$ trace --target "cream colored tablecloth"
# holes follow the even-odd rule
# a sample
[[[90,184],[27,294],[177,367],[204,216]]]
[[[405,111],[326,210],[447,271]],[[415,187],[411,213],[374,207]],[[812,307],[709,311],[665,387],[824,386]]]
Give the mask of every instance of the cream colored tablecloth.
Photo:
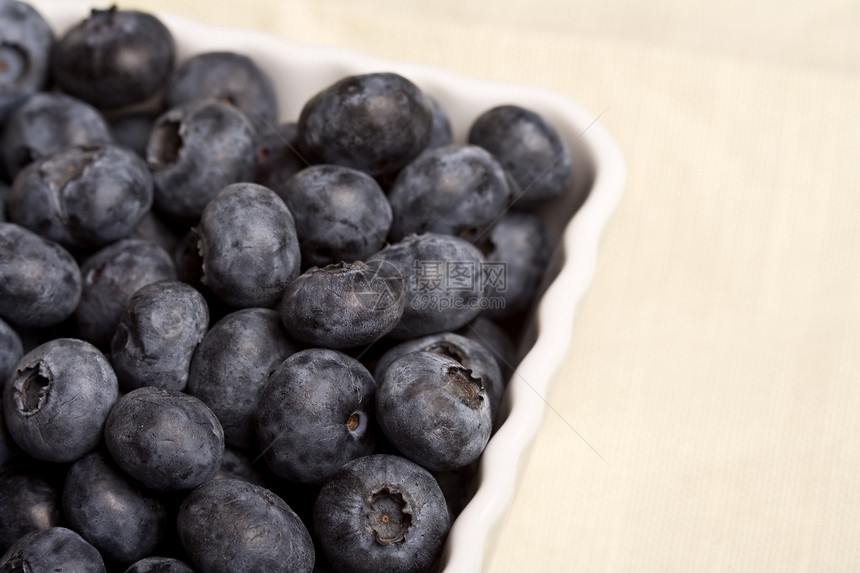
[[[604,237],[594,284],[577,317],[568,359],[547,397],[558,414],[548,412],[496,551],[486,566],[490,572],[847,572],[860,570],[860,235],[855,225],[860,215],[860,6],[855,0],[726,2],[654,0],[440,0],[297,0],[136,0],[126,5],[175,12],[213,23],[259,28],[297,41],[339,45],[385,57],[437,65],[476,76],[528,83],[557,90],[591,109],[618,140],[630,167],[626,194]]]

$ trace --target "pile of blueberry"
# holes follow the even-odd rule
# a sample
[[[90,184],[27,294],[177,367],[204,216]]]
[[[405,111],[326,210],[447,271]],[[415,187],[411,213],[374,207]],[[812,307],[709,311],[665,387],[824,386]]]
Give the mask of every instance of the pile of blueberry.
[[[467,143],[453,143],[449,120],[438,102],[399,74],[382,72],[346,77],[312,96],[295,122],[281,123],[272,79],[250,57],[230,51],[203,53],[177,63],[172,33],[152,14],[114,8],[98,10],[57,37],[38,12],[18,0],[0,0],[0,388],[0,572],[415,572],[435,569],[452,521],[470,497],[478,461],[499,418],[501,398],[516,360],[512,338],[534,298],[549,255],[549,241],[535,209],[564,193],[569,186],[572,158],[556,132],[539,114],[512,104],[489,109],[471,124]]]

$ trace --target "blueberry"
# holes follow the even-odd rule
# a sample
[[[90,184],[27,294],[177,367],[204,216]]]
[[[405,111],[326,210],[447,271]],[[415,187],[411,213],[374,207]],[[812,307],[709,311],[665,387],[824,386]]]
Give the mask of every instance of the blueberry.
[[[482,343],[476,341],[455,333],[446,332],[410,340],[393,347],[379,358],[374,371],[375,380],[381,380],[389,365],[398,358],[411,352],[424,351],[446,356],[453,359],[471,371],[472,376],[479,378],[486,391],[490,404],[491,413],[495,416],[505,389],[505,382],[493,352]]]
[[[25,2],[10,0],[0,3],[0,125],[4,124],[9,113],[20,101],[44,88],[48,80],[51,50],[54,43],[54,36],[50,26],[38,11]]]
[[[80,269],[72,256],[60,245],[13,223],[0,223],[0,317],[18,326],[35,328],[54,326],[67,318],[75,311],[82,293],[82,282]]]
[[[177,523],[180,539],[192,562],[202,571],[209,573],[311,573],[314,565],[314,548],[308,531],[296,514],[284,501],[268,490],[240,480],[230,479],[219,479],[207,482],[190,493],[180,507]]]
[[[278,101],[273,82],[266,72],[248,56],[230,51],[218,51],[198,54],[184,61],[171,75],[165,94],[165,103],[167,107],[175,107],[197,99],[215,99],[234,106],[247,117],[258,132],[268,128],[278,119]]]
[[[506,331],[492,320],[482,314],[461,328],[458,333],[481,344],[493,354],[506,381],[510,379],[519,360],[518,352],[513,341]]]
[[[256,446],[256,436],[253,423],[253,415],[261,389],[268,379],[270,373],[286,358],[298,350],[295,344],[288,338],[277,311],[271,309],[255,308],[236,311],[227,315],[212,326],[199,345],[191,361],[187,391],[207,404],[216,415],[223,427],[227,443],[238,448],[250,449]]]
[[[83,291],[75,315],[81,337],[99,347],[108,347],[127,303],[138,289],[153,282],[176,279],[175,270],[171,257],[158,245],[139,239],[124,239],[100,249],[81,265],[81,273],[83,277]]]
[[[17,175],[14,181],[7,208],[10,220],[30,229],[45,237],[66,245],[84,247],[102,246],[128,236],[151,206],[153,198],[152,178],[145,162],[129,149],[113,145],[105,145],[97,148],[71,148],[30,164]]]
[[[486,111],[475,120],[469,130],[468,143],[483,147],[495,156],[515,181],[520,193],[515,198],[517,208],[530,208],[564,193],[570,184],[572,171],[572,160],[570,151],[555,129],[544,118],[534,111],[513,105],[502,105]]]
[[[208,307],[201,294],[192,287],[178,281],[159,281],[140,288],[131,298],[126,307],[111,342],[111,360],[123,391],[128,391],[145,386],[152,386],[174,390],[183,390],[187,383],[190,363],[195,350],[207,331],[209,319]]]
[[[377,421],[386,438],[406,457],[430,470],[445,471],[460,468],[476,460],[488,442],[492,428],[490,403],[481,379],[475,377],[470,370],[448,356],[420,351],[404,355],[392,362],[378,381],[376,400]]]
[[[147,146],[147,161],[152,171],[155,184],[155,205],[162,211],[175,219],[195,221],[199,218],[207,203],[225,186],[235,182],[252,180],[255,168],[254,129],[242,113],[232,106],[213,100],[196,100],[167,111],[158,118],[153,126]]]
[[[299,153],[297,136],[298,130],[296,122],[289,122],[258,130],[258,134],[256,146],[256,165],[253,181],[279,193],[292,176],[309,165]]]
[[[18,445],[33,458],[53,462],[68,462],[76,460],[96,447],[99,443],[107,415],[118,396],[118,384],[115,375],[105,356],[89,343],[78,339],[58,338],[40,345],[21,358],[13,376],[6,385],[4,392],[4,416],[10,434]]]
[[[250,459],[244,454],[238,451],[228,447],[224,451],[220,468],[213,479],[239,479],[262,487],[266,487],[266,481],[270,474],[262,474],[255,465],[254,460]]]
[[[30,533],[18,539],[0,559],[0,573],[53,573],[57,571],[64,571],[78,573],[105,573],[106,569],[102,558],[97,550],[73,531],[63,527],[51,527],[51,528]]]
[[[3,133],[2,144],[3,161],[8,175],[13,178],[24,167],[34,161],[42,159],[71,147],[97,146],[113,142],[107,123],[97,110],[84,102],[66,94],[50,92],[39,92],[29,97],[10,113]]]
[[[107,9],[93,9],[89,17],[70,27],[57,42],[52,61],[53,79],[63,90],[101,109],[120,108],[143,102],[153,96],[163,88],[173,68],[175,53],[173,36],[161,21],[151,14],[132,10],[118,10],[115,6]]]
[[[105,425],[105,442],[112,457],[124,471],[147,487],[158,490],[169,491],[191,489],[212,478],[220,467],[224,446],[223,430],[214,414],[202,401],[184,393],[152,387],[143,387],[122,396],[111,410]]]
[[[172,253],[177,246],[180,240],[175,231],[163,220],[157,214],[150,210],[145,212],[138,223],[129,235],[129,238],[141,239],[155,244],[161,247],[169,253]]]
[[[3,409],[0,407],[0,471],[10,466],[20,457],[20,452],[12,437],[9,434],[4,420]]]
[[[534,301],[551,253],[551,247],[544,225],[538,216],[528,212],[509,211],[494,224],[483,240],[486,244],[482,249],[488,262],[504,264],[505,273],[504,282],[489,284],[485,295],[490,299],[498,298],[504,303],[489,305],[484,312],[489,318],[503,318],[526,310]]]
[[[347,461],[370,454],[374,444],[372,431],[373,401],[375,380],[360,362],[344,354],[333,350],[313,348],[301,351],[287,358],[272,374],[261,392],[255,416],[257,435],[268,466],[279,476],[305,483],[322,483]]]
[[[3,510],[0,514],[0,552],[4,552],[18,539],[26,534],[60,525],[61,517],[59,493],[52,485],[34,473],[19,469],[0,473],[0,506]]]
[[[132,564],[124,573],[195,573],[193,569],[185,563],[177,559],[168,557],[147,557]]]
[[[23,348],[20,336],[11,326],[0,318],[0,388],[2,388],[9,376],[14,370],[15,366],[23,354]]]
[[[433,118],[432,106],[417,86],[402,76],[392,73],[373,73],[346,77],[324,89],[306,102],[298,120],[300,151],[315,162],[343,165],[364,171],[373,176],[393,173],[401,169],[422,151],[430,140]]]
[[[502,166],[485,150],[476,146],[449,145],[428,150],[420,155],[400,172],[388,194],[394,216],[390,234],[393,241],[398,241],[411,234],[434,232],[470,238],[496,220],[505,210],[509,202],[510,192]]]
[[[369,257],[368,263],[391,264],[404,282],[404,310],[400,321],[388,336],[403,340],[435,333],[456,330],[481,313],[484,297],[481,276],[484,257],[476,247],[461,238],[434,233],[408,236],[401,241],[388,246]]]
[[[4,222],[7,221],[6,209],[6,205],[8,201],[8,198],[11,192],[11,187],[4,182],[0,181],[0,222]],[[0,168],[0,176],[2,176],[2,168]]]
[[[147,556],[155,549],[163,532],[166,515],[165,507],[153,493],[146,491],[119,469],[105,452],[96,451],[81,458],[70,467],[66,476],[62,497],[64,514],[70,527],[96,548],[106,560],[121,563],[130,563]]]
[[[288,287],[279,308],[284,325],[291,337],[307,345],[341,349],[350,348],[374,342],[389,332],[398,324],[404,311],[403,282],[393,266],[380,262],[368,264],[357,261],[353,263],[341,263],[329,265],[321,269],[314,267],[305,272]]]
[[[353,460],[340,468],[322,488],[314,505],[313,526],[323,551],[335,571],[339,573],[376,573],[383,571],[394,573],[414,573],[431,571],[440,554],[450,526],[450,520],[443,494],[433,476],[421,467],[399,456],[379,454]]]
[[[447,113],[438,100],[428,95],[427,98],[432,107],[433,113],[433,118],[431,130],[431,137],[425,149],[431,149],[448,145],[453,143],[452,127]]]
[[[383,247],[392,221],[392,210],[380,186],[372,177],[358,170],[336,165],[315,165],[300,171],[278,192],[295,217],[304,268],[341,262],[351,262],[364,259]]]
[[[150,135],[158,114],[149,111],[129,112],[109,119],[109,127],[112,138],[119,145],[129,148],[143,158],[146,158],[146,149]]]
[[[203,282],[226,303],[238,307],[269,307],[277,303],[290,283],[300,274],[300,251],[293,218],[289,210],[272,190],[253,183],[238,183],[225,186],[206,207],[197,228],[200,241],[199,248],[203,261]]]

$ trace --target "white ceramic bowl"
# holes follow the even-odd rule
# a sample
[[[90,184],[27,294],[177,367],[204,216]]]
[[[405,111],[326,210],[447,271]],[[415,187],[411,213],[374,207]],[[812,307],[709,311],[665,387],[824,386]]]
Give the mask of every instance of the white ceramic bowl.
[[[253,57],[273,78],[279,94],[282,120],[295,120],[307,98],[345,75],[377,71],[394,71],[406,76],[439,100],[450,116],[456,141],[463,141],[473,118],[497,104],[514,103],[537,111],[556,127],[574,155],[574,180],[566,196],[554,202],[541,213],[558,248],[543,286],[545,290],[520,344],[525,354],[512,379],[504,401],[504,422],[490,441],[479,463],[477,493],[455,521],[445,548],[443,563],[445,573],[475,573],[480,571],[513,496],[519,470],[546,410],[545,391],[568,351],[575,311],[592,279],[600,234],[621,196],[626,171],[619,148],[593,115],[565,97],[532,87],[480,80],[429,67],[377,59],[341,49],[297,44],[253,30],[217,28],[167,14],[159,15],[175,35],[180,59],[202,51],[230,49]],[[90,7],[104,5],[68,0],[30,0],[49,21],[57,34],[87,15]]]

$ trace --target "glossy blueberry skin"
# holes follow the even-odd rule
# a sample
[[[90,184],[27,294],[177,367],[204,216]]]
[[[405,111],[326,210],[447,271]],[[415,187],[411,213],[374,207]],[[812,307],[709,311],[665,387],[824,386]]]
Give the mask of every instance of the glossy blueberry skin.
[[[193,569],[185,563],[177,559],[166,557],[147,557],[132,564],[124,573],[196,573]]]
[[[128,236],[152,205],[153,195],[152,177],[145,162],[131,150],[113,145],[106,145],[96,148],[71,148],[30,164],[18,174],[14,180],[7,208],[10,220],[52,240],[68,246],[87,247],[102,246]]]
[[[424,351],[449,357],[471,371],[472,376],[480,379],[486,391],[493,416],[498,409],[505,387],[505,382],[493,352],[481,343],[455,333],[446,332],[407,341],[392,348],[380,357],[374,370],[375,380],[381,380],[390,364],[400,357],[411,352]]]
[[[153,126],[158,115],[153,112],[143,111],[124,114],[109,120],[109,127],[111,135],[116,144],[129,148],[143,158],[146,158],[146,149]]]
[[[52,60],[53,80],[66,92],[87,102],[100,109],[120,108],[143,102],[159,92],[165,84],[173,68],[175,53],[173,36],[163,23],[153,15],[133,10],[119,10],[115,6],[107,9],[92,9],[90,16],[68,29],[58,41]]]
[[[433,118],[431,130],[431,137],[424,151],[449,145],[453,143],[453,137],[451,124],[447,113],[438,100],[428,95],[427,99],[431,105],[433,112]]]
[[[0,318],[0,389],[5,383],[8,376],[12,374],[17,363],[23,355],[23,348],[21,339],[17,332],[7,323]]]
[[[241,480],[219,479],[207,482],[190,493],[180,507],[177,522],[178,532],[183,546],[196,567],[207,573],[248,573],[265,571],[269,573],[311,573],[314,565],[314,548],[308,530],[295,513],[284,501],[268,490]]]
[[[99,444],[106,418],[118,395],[117,379],[107,359],[92,345],[82,340],[67,338],[58,338],[42,344],[23,356],[16,367],[15,373],[4,388],[4,417],[10,434],[20,448],[36,459],[52,462],[71,462],[89,452]]]
[[[486,111],[473,122],[468,135],[468,143],[484,147],[497,158],[519,187],[520,193],[515,199],[518,208],[530,208],[560,195],[566,191],[570,183],[572,171],[572,159],[569,149],[556,130],[544,118],[534,111],[514,105],[502,105]]]
[[[237,307],[271,307],[279,301],[288,285],[300,274],[300,250],[293,217],[289,210],[272,190],[253,183],[238,183],[227,186],[206,206],[198,226],[199,248],[203,261],[203,273],[202,282],[227,304]]]
[[[363,260],[383,247],[392,221],[392,210],[385,195],[377,182],[367,174],[351,168],[335,165],[315,165],[301,171],[291,178],[278,193],[295,217],[304,267],[321,266],[342,261],[347,262]]]
[[[0,559],[0,573],[53,573],[57,571],[65,571],[77,573],[106,573],[104,562],[98,551],[72,530],[62,527],[51,527],[51,528],[30,533],[17,540]]]
[[[135,293],[127,304],[111,343],[111,360],[123,391],[128,391],[145,386],[153,386],[166,389],[181,391],[187,385],[190,363],[195,350],[207,332],[209,320],[208,306],[202,295],[189,285],[176,281],[161,281],[144,286]]]
[[[398,241],[411,234],[434,232],[470,238],[496,220],[505,210],[509,202],[510,192],[502,166],[485,150],[473,145],[450,145],[425,151],[399,173],[389,194],[393,215],[390,237],[394,241]]]
[[[230,51],[219,51],[199,54],[186,60],[175,69],[170,78],[165,95],[165,104],[169,109],[197,99],[214,99],[233,105],[245,115],[259,133],[275,123],[278,118],[278,104],[277,95],[272,80],[261,67],[248,56]]]
[[[272,374],[261,392],[255,416],[257,435],[267,463],[275,474],[288,479],[305,483],[322,483],[347,461],[370,454],[374,445],[372,425],[375,380],[362,364],[350,357],[334,350],[312,348],[298,352],[285,360]]]
[[[59,525],[61,520],[61,507],[59,493],[52,485],[37,475],[26,471],[11,469],[0,474],[0,506],[3,510],[0,514],[0,552],[5,552],[17,539],[30,532],[47,529]]]
[[[146,158],[152,172],[155,185],[155,204],[159,210],[178,220],[196,221],[209,201],[224,187],[233,183],[252,180],[255,167],[255,133],[253,127],[240,111],[231,105],[214,100],[196,100],[167,111],[156,120],[147,145]]]
[[[191,489],[212,478],[219,469],[224,449],[224,434],[219,422],[210,409],[200,400],[184,393],[152,387],[143,387],[122,396],[111,410],[105,425],[104,437],[109,452],[120,468],[147,487],[162,491],[174,491]]]
[[[97,549],[106,560],[126,564],[147,556],[154,550],[163,534],[166,516],[165,507],[153,493],[143,490],[140,485],[121,471],[105,452],[95,451],[81,458],[71,466],[66,476],[62,497],[63,511],[70,528],[74,530]]]
[[[399,456],[378,454],[357,459],[342,466],[323,487],[314,505],[313,526],[320,544],[333,569],[339,573],[376,573],[380,571],[395,573],[430,572],[440,553],[450,526],[450,519],[443,494],[433,476],[423,468]]]
[[[33,161],[39,160],[71,147],[97,146],[112,143],[109,127],[99,112],[87,103],[66,94],[54,92],[38,92],[25,100],[10,113],[2,138],[2,149],[4,165],[10,178],[14,178],[20,170]]]
[[[0,125],[5,124],[5,119],[10,112],[20,101],[46,87],[49,73],[51,52],[54,41],[53,31],[42,15],[27,3],[15,0],[0,3],[0,60],[3,64],[0,73]]]
[[[313,267],[304,273],[287,288],[279,307],[284,326],[292,338],[307,345],[338,349],[352,348],[374,342],[392,330],[399,322],[404,311],[403,281],[391,265],[379,263],[366,264],[360,261],[352,263],[339,263],[320,268]]]
[[[120,321],[126,305],[138,289],[153,282],[176,279],[175,269],[170,255],[160,247],[150,242],[138,239],[124,239],[98,250],[81,265],[81,273],[83,277],[83,291],[75,315],[81,337],[101,348],[108,347]]]
[[[482,382],[458,362],[446,356],[428,352],[419,351],[404,355],[392,362],[378,382],[376,401],[377,420],[386,438],[406,457],[432,471],[447,471],[464,467],[478,458],[488,442],[492,428],[492,415],[488,396]]]
[[[81,272],[74,258],[60,245],[13,223],[0,223],[0,317],[17,326],[31,328],[54,326],[67,318],[75,311],[82,293],[82,283]]]
[[[483,287],[478,274],[485,258],[476,247],[461,238],[435,233],[425,233],[418,235],[412,235],[377,252],[368,259],[368,264],[383,261],[393,266],[404,281],[404,310],[400,322],[387,336],[395,339],[404,340],[436,333],[455,330],[468,322],[481,312],[481,301],[484,297]],[[464,279],[458,279],[462,270]]]
[[[299,349],[289,338],[281,322],[280,314],[272,309],[254,308],[236,311],[227,315],[212,326],[199,345],[191,361],[186,391],[206,403],[218,418],[223,427],[227,444],[238,448],[249,449],[255,448],[257,442],[253,419],[260,391],[271,373],[284,360]]]
[[[256,149],[256,165],[253,181],[267,187],[279,193],[293,175],[309,165],[298,152],[298,128],[296,122],[288,122],[273,126],[269,126],[258,130]]]
[[[336,164],[354,168],[375,176],[397,172],[421,152],[430,140],[433,118],[432,106],[417,86],[402,76],[392,73],[372,73],[346,77],[326,88],[308,100],[301,112],[298,123],[300,150],[310,160],[316,163]]]
[[[489,318],[503,318],[525,310],[535,303],[538,288],[551,254],[551,247],[544,225],[538,216],[528,212],[509,211],[492,226],[485,239],[486,243],[483,249],[487,261],[505,263],[506,275],[504,285],[490,284],[486,293],[487,297],[502,297],[505,304],[489,306],[484,312]]]

